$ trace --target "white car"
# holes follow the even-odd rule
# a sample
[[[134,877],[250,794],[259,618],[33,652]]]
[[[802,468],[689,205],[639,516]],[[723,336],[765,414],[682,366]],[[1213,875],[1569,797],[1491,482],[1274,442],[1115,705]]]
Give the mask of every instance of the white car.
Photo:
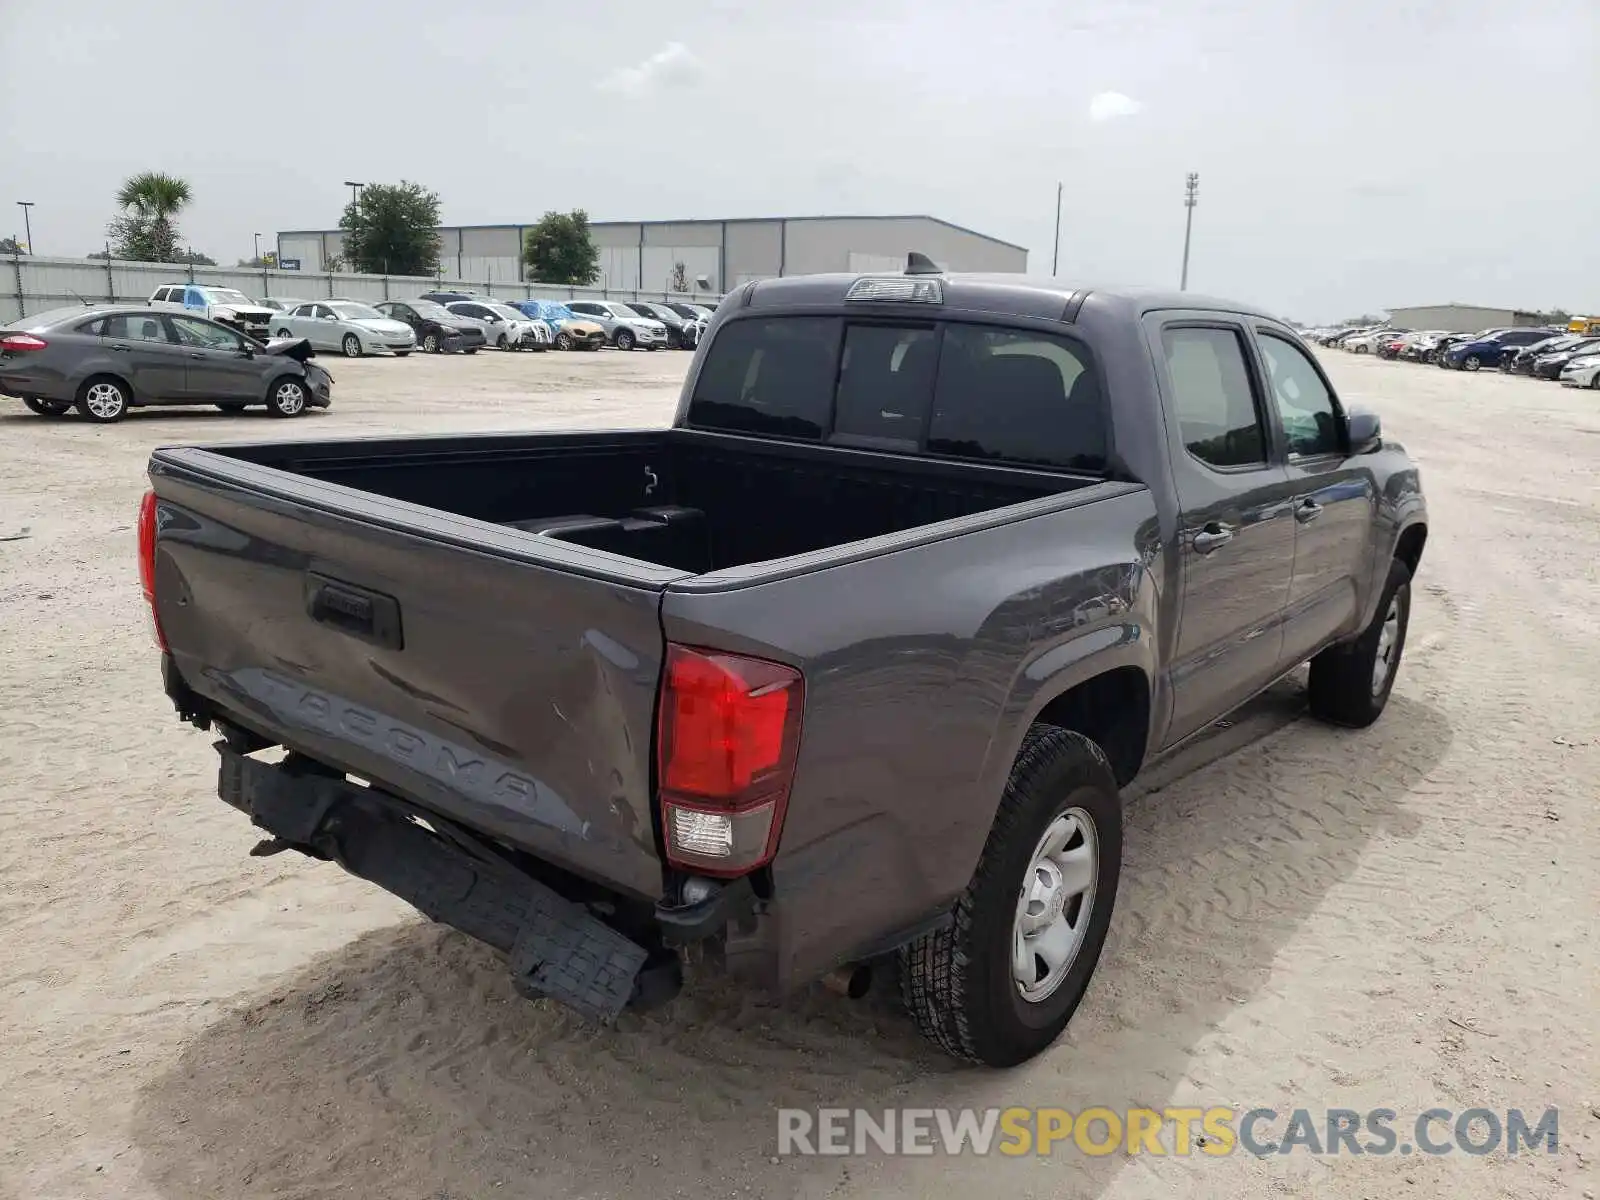
[[[605,301],[573,300],[567,302],[567,306],[575,315],[596,321],[603,327],[611,344],[622,350],[630,350],[637,346],[648,349],[664,349],[669,342],[665,323],[643,317],[621,302]]]
[[[274,337],[304,337],[318,350],[336,350],[351,358],[369,354],[393,353],[401,358],[416,349],[416,335],[409,325],[386,316],[367,304],[349,300],[332,299],[303,303],[288,313],[273,314],[271,325]]]
[[[192,284],[167,285],[156,288],[147,301],[150,307],[167,311],[186,312],[227,325],[259,340],[266,341],[270,321],[278,315],[269,308],[257,303],[235,289]]]
[[[1559,380],[1563,386],[1600,389],[1600,353],[1585,353],[1569,361],[1561,370]]]
[[[1391,340],[1401,335],[1404,331],[1385,327],[1345,339],[1342,345],[1343,349],[1359,354],[1373,354],[1379,341]]]
[[[505,350],[527,349],[537,351],[548,350],[552,343],[552,334],[545,322],[530,317],[509,305],[485,300],[464,300],[447,303],[444,307],[455,316],[476,325],[483,331],[486,345]]]

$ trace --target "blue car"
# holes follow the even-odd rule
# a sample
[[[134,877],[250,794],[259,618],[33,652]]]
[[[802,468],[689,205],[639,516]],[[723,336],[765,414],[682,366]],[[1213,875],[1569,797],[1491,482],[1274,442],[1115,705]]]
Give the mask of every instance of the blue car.
[[[1542,328],[1514,328],[1488,332],[1450,346],[1440,360],[1440,365],[1453,369],[1476,371],[1483,367],[1497,367],[1503,358],[1520,349],[1551,337],[1553,331]]]

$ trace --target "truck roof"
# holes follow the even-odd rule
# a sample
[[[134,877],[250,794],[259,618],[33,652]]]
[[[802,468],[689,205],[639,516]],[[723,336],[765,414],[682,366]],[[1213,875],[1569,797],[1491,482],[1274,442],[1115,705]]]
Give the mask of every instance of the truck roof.
[[[863,279],[935,279],[941,282],[944,309],[991,312],[1053,320],[1070,319],[1086,302],[1112,313],[1120,311],[1132,318],[1153,310],[1180,309],[1243,313],[1276,320],[1272,314],[1251,305],[1195,293],[1133,287],[1079,285],[1066,280],[999,273],[934,273],[901,275],[893,272],[853,272],[782,277],[755,281],[743,286],[742,295],[729,307],[830,307],[843,304],[851,287]],[[916,303],[896,305],[903,309],[915,309]]]

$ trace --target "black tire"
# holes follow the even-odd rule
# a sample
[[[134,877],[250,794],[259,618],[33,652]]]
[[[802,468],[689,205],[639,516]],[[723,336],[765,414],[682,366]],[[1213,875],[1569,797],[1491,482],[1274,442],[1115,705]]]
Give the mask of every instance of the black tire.
[[[394,356],[397,358],[405,358],[412,352],[408,350],[401,350],[399,351],[394,351]]]
[[[112,423],[125,417],[131,404],[131,389],[122,380],[109,376],[96,376],[89,379],[80,387],[75,405],[81,416],[97,423]]]
[[[1393,560],[1372,622],[1356,641],[1326,648],[1312,659],[1309,682],[1309,708],[1314,716],[1334,724],[1355,728],[1370,726],[1381,715],[1390,697],[1402,658],[1408,625],[1411,599],[1411,574],[1404,561]],[[1384,628],[1392,613],[1398,623],[1385,644]],[[1380,654],[1385,654],[1385,672],[1381,683],[1376,680]]]
[[[923,1034],[954,1057],[995,1067],[1015,1066],[1046,1050],[1065,1028],[1087,989],[1106,938],[1119,879],[1122,848],[1122,807],[1112,767],[1099,747],[1078,733],[1043,724],[1032,727],[1023,740],[972,881],[956,904],[953,925],[918,939],[900,951],[901,997]],[[1069,809],[1087,815],[1094,836],[1095,878],[1082,941],[1054,988],[1036,1002],[1025,999],[1011,965],[1020,894],[1043,834]]]
[[[617,349],[630,352],[634,347],[636,339],[631,330],[624,328],[617,331],[614,341]]]
[[[1475,372],[1479,370],[1482,364],[1481,358],[1475,354],[1467,355],[1462,364],[1462,368],[1468,371]]]
[[[510,349],[509,339],[505,333],[501,333],[496,343],[496,347],[503,351]]]
[[[479,347],[465,347],[462,352],[467,355],[472,355],[477,354]]]
[[[304,379],[294,376],[281,376],[269,386],[267,394],[267,408],[270,414],[276,417],[290,418],[302,415],[310,402],[309,390]]]
[[[421,349],[427,353],[436,353],[440,352],[440,341],[437,333],[430,331],[424,335],[421,344]]]
[[[31,411],[40,416],[55,418],[63,417],[74,408],[73,402],[47,399],[36,397],[23,397],[23,403]]]
[[[565,332],[558,332],[555,337],[554,342],[555,348],[562,351],[571,351],[573,347],[571,335]]]
[[[360,358],[364,352],[359,336],[352,334],[346,334],[341,343],[342,353],[348,358]]]
[[[247,407],[247,403],[237,402],[220,402],[215,405],[218,409],[226,413],[236,413],[243,412]]]
[[[291,331],[285,328],[277,331],[276,337],[281,338],[291,338],[294,336]]]

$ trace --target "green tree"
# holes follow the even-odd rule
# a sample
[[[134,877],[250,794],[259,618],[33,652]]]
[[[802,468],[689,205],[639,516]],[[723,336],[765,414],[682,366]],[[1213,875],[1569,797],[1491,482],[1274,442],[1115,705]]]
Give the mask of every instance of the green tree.
[[[8,254],[15,255],[23,253],[20,243],[16,238],[12,237],[0,238],[0,254]]]
[[[143,172],[127,179],[117,193],[116,200],[123,212],[110,223],[108,230],[114,242],[116,257],[133,261],[176,262],[180,238],[175,221],[177,214],[192,200],[192,190],[186,180],[159,172]]]
[[[356,272],[376,274],[431,275],[437,270],[440,250],[438,235],[439,199],[436,193],[404,180],[398,185],[371,184],[361,188],[358,198],[347,205],[339,225],[344,231],[344,256]]]
[[[523,258],[529,280],[550,284],[589,285],[599,278],[599,252],[592,240],[587,213],[582,209],[567,213],[547,212],[540,221],[526,232]]]

